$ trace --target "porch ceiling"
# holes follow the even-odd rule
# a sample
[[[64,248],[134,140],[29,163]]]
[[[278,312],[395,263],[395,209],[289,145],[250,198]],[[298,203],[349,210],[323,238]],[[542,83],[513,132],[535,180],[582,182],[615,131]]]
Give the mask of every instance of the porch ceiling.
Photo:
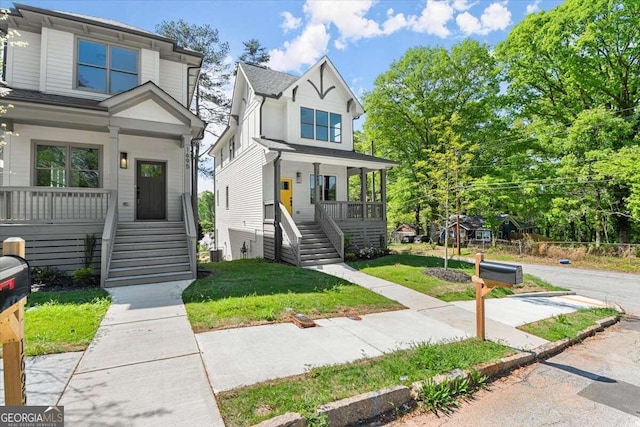
[[[398,164],[388,160],[351,151],[340,150],[331,148],[309,146],[297,144],[293,144],[282,141],[263,138],[254,138],[255,141],[270,151],[282,153],[282,159],[287,160],[311,163],[316,162],[322,164],[327,164],[345,166],[351,168],[364,168],[372,170],[377,170],[389,168]]]

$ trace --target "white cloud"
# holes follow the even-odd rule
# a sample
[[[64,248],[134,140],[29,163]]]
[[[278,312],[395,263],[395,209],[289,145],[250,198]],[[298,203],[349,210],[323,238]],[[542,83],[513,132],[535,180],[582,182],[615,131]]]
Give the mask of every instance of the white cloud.
[[[285,42],[282,49],[274,49],[269,52],[270,56],[269,67],[275,70],[284,71],[299,70],[302,65],[312,65],[326,52],[330,37],[324,24],[310,23],[305,26],[303,31],[300,35],[290,42]]]
[[[506,29],[511,22],[511,13],[502,3],[491,3],[483,12],[479,19],[468,12],[462,13],[456,16],[456,22],[461,31],[466,34],[476,34],[485,35],[493,31]]]
[[[526,14],[529,14],[537,12],[539,9],[539,7],[541,0],[536,0],[526,6]]]
[[[402,13],[396,14],[394,15],[393,9],[389,9],[387,12],[387,18],[382,25],[382,32],[384,35],[388,35],[408,26],[408,21]]]
[[[458,11],[465,11],[476,5],[478,3],[477,1],[472,3],[469,2],[469,0],[453,0],[452,5],[453,8]]]
[[[302,19],[293,16],[290,12],[286,11],[281,13],[281,15],[284,19],[283,24],[282,22],[281,27],[286,34],[289,31],[294,30],[298,28],[302,25]]]
[[[409,17],[408,22],[412,30],[418,32],[422,32],[438,36],[445,39],[451,33],[446,24],[453,18],[454,9],[447,1],[435,0],[426,0],[426,6],[419,17],[414,15]]]

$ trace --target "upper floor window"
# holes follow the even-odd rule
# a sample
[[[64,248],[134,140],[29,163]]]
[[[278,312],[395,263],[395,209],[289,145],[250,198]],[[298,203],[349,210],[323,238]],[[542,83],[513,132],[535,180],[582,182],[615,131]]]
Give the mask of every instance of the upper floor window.
[[[138,85],[138,51],[104,43],[85,40],[78,40],[77,55],[76,86],[80,88],[107,93],[118,93],[132,88]]]
[[[301,134],[299,135],[303,138],[340,143],[341,141],[341,115],[324,111],[301,107],[300,112]]]
[[[64,144],[35,144],[35,185],[46,187],[67,187],[100,188],[100,148],[86,147]]]
[[[232,160],[235,158],[235,136],[233,136],[230,141],[229,146],[229,159]]]

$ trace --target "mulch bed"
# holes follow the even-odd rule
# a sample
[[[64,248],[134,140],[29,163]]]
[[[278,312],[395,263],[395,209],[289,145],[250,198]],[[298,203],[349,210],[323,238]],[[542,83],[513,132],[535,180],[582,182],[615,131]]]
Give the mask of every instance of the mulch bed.
[[[471,276],[461,271],[441,268],[429,268],[422,271],[423,274],[432,276],[445,281],[456,283],[466,283],[471,282]]]

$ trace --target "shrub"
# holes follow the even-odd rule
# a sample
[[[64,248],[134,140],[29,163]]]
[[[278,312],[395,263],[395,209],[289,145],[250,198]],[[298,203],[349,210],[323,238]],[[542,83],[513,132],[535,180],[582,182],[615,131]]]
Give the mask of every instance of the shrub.
[[[344,260],[345,262],[349,262],[356,261],[357,259],[357,257],[355,253],[351,252],[347,252],[344,256]]]
[[[95,279],[93,273],[92,267],[84,267],[75,270],[72,276],[75,284],[81,287],[89,287],[95,284]]]
[[[33,283],[41,283],[49,285],[53,285],[58,284],[68,278],[68,274],[66,272],[62,271],[55,267],[49,266],[43,267],[31,267],[31,274]]]
[[[356,254],[358,258],[363,259],[372,259],[387,255],[390,253],[390,249],[386,248],[365,247],[358,250]]]

